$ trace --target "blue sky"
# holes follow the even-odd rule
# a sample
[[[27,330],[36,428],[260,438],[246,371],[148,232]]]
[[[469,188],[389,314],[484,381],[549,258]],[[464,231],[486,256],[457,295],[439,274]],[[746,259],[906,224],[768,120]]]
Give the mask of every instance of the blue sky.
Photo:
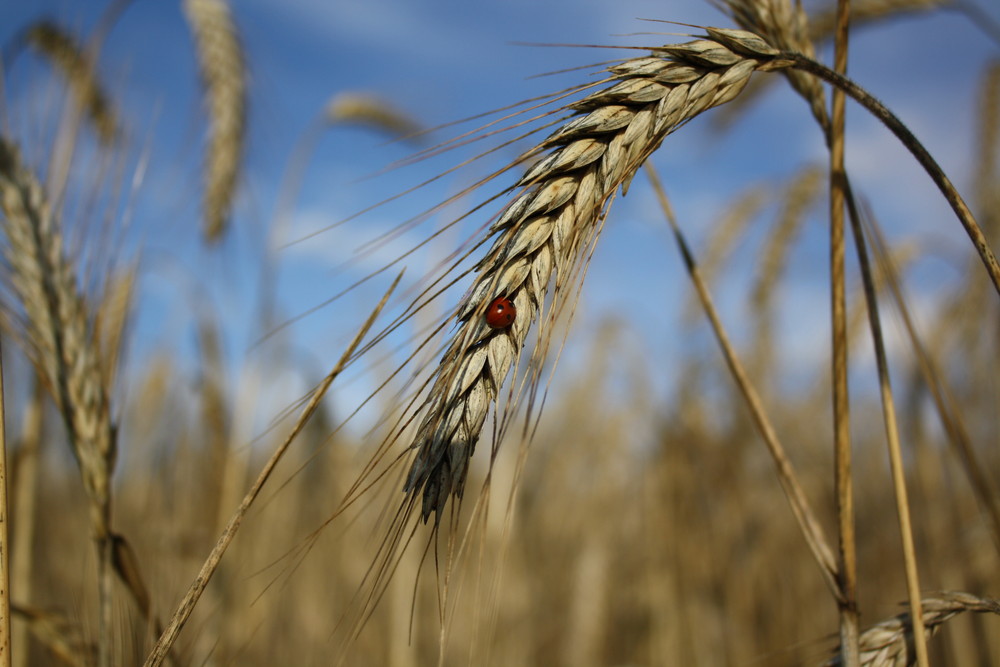
[[[260,333],[257,311],[262,259],[271,256],[277,267],[276,299],[287,318],[324,301],[377,264],[338,268],[364,240],[438,202],[470,181],[467,171],[310,240],[267,253],[277,193],[293,147],[333,94],[363,90],[385,98],[430,127],[578,83],[586,72],[533,79],[533,75],[620,57],[617,51],[523,45],[519,43],[652,44],[680,39],[631,33],[671,30],[671,26],[638,21],[644,17],[729,27],[733,24],[705,2],[525,0],[497,3],[400,1],[245,0],[232,2],[251,68],[249,153],[231,234],[220,247],[208,251],[199,244],[197,213],[202,123],[193,48],[177,1],[135,0],[110,34],[100,67],[130,130],[132,165],[145,158],[149,167],[137,194],[130,239],[144,256],[144,295],[136,332],[144,347],[191,350],[196,312],[208,308],[224,321],[233,363],[251,356]],[[937,12],[855,31],[850,73],[906,121],[968,195],[977,87],[987,59],[1000,55],[1000,46],[959,13]],[[804,165],[825,161],[821,138],[804,104],[781,83],[749,109],[738,125],[722,133],[704,116],[667,140],[656,159],[682,222],[696,243],[745,187],[788,178]],[[587,280],[576,329],[587,333],[608,317],[628,323],[631,338],[655,359],[657,389],[669,393],[672,369],[691,343],[677,322],[689,289],[650,190],[638,177],[634,188],[612,211]],[[425,166],[366,178],[413,150],[362,130],[336,127],[311,143],[311,159],[292,217],[291,239],[332,224],[457,162],[452,155]],[[896,141],[855,106],[850,107],[847,153],[851,172],[891,235],[933,239],[945,253],[969,247],[945,203]],[[816,363],[825,345],[827,301],[822,209],[803,235],[784,294],[788,360]],[[291,329],[292,345],[318,375],[333,362],[387,278],[305,318]],[[6,112],[17,138],[37,137],[51,114],[52,87],[38,62],[27,59],[9,65]],[[84,31],[93,27],[104,3],[79,0],[37,0],[31,3],[5,2],[0,9],[0,42],[6,44],[18,28],[45,14]],[[738,251],[732,275],[718,296],[728,322],[739,335],[747,273],[756,253],[751,246]],[[934,286],[961,278],[948,262],[927,260],[914,277],[918,299],[933,300]],[[417,277],[449,251],[446,239],[409,259],[408,279]],[[381,251],[375,260],[415,242],[407,236]],[[998,22],[996,4],[979,3]],[[302,378],[292,378],[284,389],[304,386]],[[431,135],[434,142],[451,136],[448,130]],[[481,225],[496,206],[469,224]]]

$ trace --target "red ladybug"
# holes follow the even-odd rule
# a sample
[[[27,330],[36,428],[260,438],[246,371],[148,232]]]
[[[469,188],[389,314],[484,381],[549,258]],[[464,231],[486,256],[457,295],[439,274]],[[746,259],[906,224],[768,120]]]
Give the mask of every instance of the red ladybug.
[[[516,316],[516,309],[511,300],[502,296],[493,300],[485,314],[486,323],[492,328],[497,329],[505,329],[511,326],[515,320]]]

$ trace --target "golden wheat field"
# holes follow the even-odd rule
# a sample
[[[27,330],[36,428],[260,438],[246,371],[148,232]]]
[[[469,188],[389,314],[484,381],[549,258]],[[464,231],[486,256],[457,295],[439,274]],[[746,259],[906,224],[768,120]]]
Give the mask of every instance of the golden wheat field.
[[[0,8],[0,179],[3,468],[0,478],[0,665],[180,665],[567,666],[1000,665],[1000,264],[1000,14],[992,3],[967,0],[711,0],[705,3],[515,3],[485,6],[258,0],[104,1]]]

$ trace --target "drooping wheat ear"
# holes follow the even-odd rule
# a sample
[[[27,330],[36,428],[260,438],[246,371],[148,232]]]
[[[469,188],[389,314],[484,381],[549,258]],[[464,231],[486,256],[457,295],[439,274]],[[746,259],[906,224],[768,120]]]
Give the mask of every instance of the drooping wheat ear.
[[[324,111],[325,121],[330,124],[355,124],[367,126],[395,137],[402,138],[412,137],[420,133],[423,128],[409,115],[394,107],[387,101],[371,95],[357,92],[346,92],[335,95],[327,104]]]
[[[799,173],[786,188],[782,208],[761,251],[757,274],[750,292],[753,338],[753,350],[750,356],[754,368],[763,372],[767,369],[773,369],[774,334],[773,327],[773,306],[775,294],[797,234],[802,227],[809,207],[814,204],[824,174],[817,168],[806,168]]]
[[[915,659],[910,612],[905,612],[869,628],[860,637],[861,667],[903,667],[915,664]],[[924,622],[928,635],[934,634],[943,623],[962,612],[974,612],[1000,614],[1000,600],[984,598],[962,592],[943,592],[924,598],[921,603]],[[842,664],[839,654],[825,663],[825,667],[838,667]]]
[[[223,0],[184,0],[184,11],[194,36],[209,118],[209,133],[205,159],[204,230],[207,240],[214,241],[221,237],[227,224],[242,163],[245,140],[246,110],[246,72],[244,56],[235,24],[231,16],[228,4]]]
[[[108,506],[110,502],[110,478],[115,459],[115,446],[105,379],[87,308],[42,187],[33,173],[22,164],[17,148],[0,138],[0,205],[4,214],[3,227],[9,242],[4,251],[11,285],[23,308],[29,351],[62,416],[92,504],[92,526],[99,540],[108,535]]]
[[[23,42],[51,62],[52,66],[63,76],[77,105],[92,124],[101,143],[111,144],[118,134],[118,123],[111,102],[101,85],[90,53],[68,32],[58,25],[48,20],[43,20],[29,26],[23,33]]]
[[[571,275],[587,239],[600,221],[611,197],[620,186],[625,191],[636,171],[670,132],[708,108],[723,104],[739,94],[755,70],[770,69],[777,51],[749,32],[709,29],[707,39],[654,49],[652,55],[629,60],[608,68],[610,86],[567,106],[578,114],[525,156],[529,158],[549,152],[515,184],[522,189],[487,232],[497,235],[492,247],[477,266],[478,275],[455,315],[460,324],[439,365],[412,446],[417,450],[404,486],[409,501],[421,496],[424,521],[434,512],[439,521],[449,496],[462,496],[470,458],[490,407],[525,342],[529,328],[538,315],[553,275],[557,283]],[[488,305],[502,295],[516,307],[516,318],[508,329],[492,329],[483,318]]]
[[[754,311],[768,311],[775,287],[783,270],[788,255],[788,251],[803,223],[807,210],[814,202],[824,175],[816,168],[805,168],[795,177],[786,189],[781,213],[765,243],[761,253],[757,278],[751,291],[751,301]]]
[[[770,194],[767,187],[760,184],[755,184],[736,196],[726,207],[718,219],[712,221],[708,238],[700,255],[699,266],[702,277],[707,284],[712,284],[726,265],[729,257],[750,228],[751,224],[768,202]],[[683,312],[682,321],[687,324],[701,321],[703,310],[696,294],[690,294]]]

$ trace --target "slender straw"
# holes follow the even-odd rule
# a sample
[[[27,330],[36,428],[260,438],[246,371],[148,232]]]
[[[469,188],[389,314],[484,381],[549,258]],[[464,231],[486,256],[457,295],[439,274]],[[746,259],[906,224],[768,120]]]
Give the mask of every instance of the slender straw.
[[[846,301],[844,208],[845,204],[844,138],[846,97],[842,90],[835,88],[832,93],[829,136],[830,218],[830,283],[832,342],[832,373],[834,471],[839,541],[839,582],[843,597],[839,602],[841,656],[846,667],[859,667],[860,661],[857,598],[857,565],[852,473],[848,379],[848,347]],[[838,0],[835,34],[835,70],[842,74],[846,71],[850,9],[849,0]]]
[[[11,661],[10,587],[9,566],[10,545],[8,537],[9,514],[7,488],[7,455],[5,419],[5,408],[3,379],[2,346],[0,344],[0,667],[10,667]]]

